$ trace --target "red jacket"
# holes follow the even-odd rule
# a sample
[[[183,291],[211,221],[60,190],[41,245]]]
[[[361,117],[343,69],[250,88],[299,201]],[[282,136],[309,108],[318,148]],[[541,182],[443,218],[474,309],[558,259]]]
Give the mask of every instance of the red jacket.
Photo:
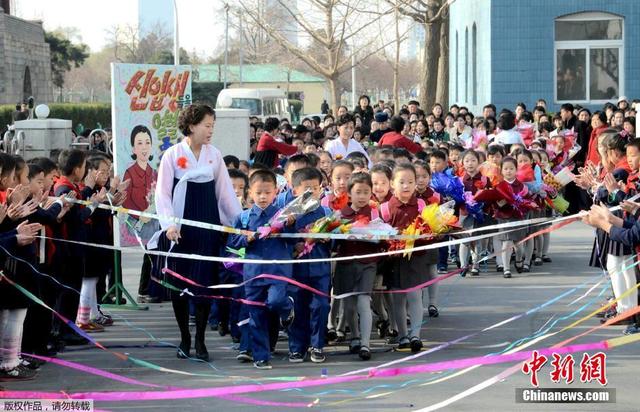
[[[589,144],[586,161],[590,161],[594,166],[600,164],[600,158],[598,150],[598,137],[603,131],[607,129],[607,126],[602,126],[598,128],[593,130],[592,131],[590,137]]]
[[[269,151],[288,156],[294,155],[298,151],[297,146],[278,141],[272,136],[268,133],[264,132],[259,141],[257,146],[256,151],[257,152]],[[273,164],[271,166],[275,168],[278,166],[278,158],[276,154]]]
[[[422,145],[415,143],[408,138],[397,132],[392,131],[383,135],[381,139],[378,144],[380,146],[386,146],[384,145],[392,146],[398,148],[405,148],[410,152],[414,154],[420,152],[422,149]]]

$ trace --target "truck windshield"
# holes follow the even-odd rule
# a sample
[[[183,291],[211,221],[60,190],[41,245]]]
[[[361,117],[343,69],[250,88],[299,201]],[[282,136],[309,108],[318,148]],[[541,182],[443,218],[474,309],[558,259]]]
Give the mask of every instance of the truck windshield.
[[[238,109],[245,109],[249,110],[251,116],[258,116],[262,115],[262,107],[260,99],[246,98],[233,98],[231,108]]]

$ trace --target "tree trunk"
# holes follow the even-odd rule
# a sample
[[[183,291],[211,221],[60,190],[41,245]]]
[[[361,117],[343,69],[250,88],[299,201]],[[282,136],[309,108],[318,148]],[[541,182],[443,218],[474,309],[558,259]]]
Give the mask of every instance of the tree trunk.
[[[340,105],[340,89],[339,85],[338,76],[334,76],[336,77],[331,77],[327,79],[329,84],[330,92],[330,106],[332,110],[333,115],[335,116],[337,112]]]
[[[441,20],[436,21],[425,25],[425,38],[423,56],[423,69],[421,74],[420,91],[420,101],[422,109],[427,111],[432,107],[435,102],[436,92],[438,81],[438,63],[440,56],[440,42]],[[439,5],[438,3],[430,3],[426,13],[427,21],[433,18],[438,11]]]
[[[449,39],[449,16],[447,12],[443,19],[440,32],[440,55],[438,67],[436,101],[443,105],[446,109],[449,105],[448,99],[449,85],[449,47],[448,43]]]

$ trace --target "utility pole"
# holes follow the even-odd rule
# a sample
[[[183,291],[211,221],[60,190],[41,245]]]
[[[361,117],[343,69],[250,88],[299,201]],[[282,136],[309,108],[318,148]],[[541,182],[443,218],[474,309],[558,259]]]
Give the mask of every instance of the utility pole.
[[[226,2],[224,7],[226,15],[225,34],[225,43],[224,66],[224,77],[223,81],[225,90],[227,88],[228,74],[228,53],[229,33],[228,35],[229,29],[229,4]]]
[[[173,0],[174,8],[174,65],[177,66],[180,64],[179,45],[179,26],[178,17],[177,0]]]

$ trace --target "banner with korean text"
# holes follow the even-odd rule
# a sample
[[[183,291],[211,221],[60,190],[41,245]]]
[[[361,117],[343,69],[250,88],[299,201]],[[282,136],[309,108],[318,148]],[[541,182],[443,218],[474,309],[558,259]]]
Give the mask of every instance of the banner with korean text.
[[[181,136],[177,126],[178,115],[181,108],[191,103],[191,66],[156,65],[111,63],[113,151],[115,174],[131,182],[123,207],[141,211],[155,212],[153,199],[157,177],[157,169],[163,152],[180,140]],[[158,221],[126,215],[120,217],[115,225],[114,245],[119,246],[131,246],[138,245],[137,236],[145,244],[159,228]]]

